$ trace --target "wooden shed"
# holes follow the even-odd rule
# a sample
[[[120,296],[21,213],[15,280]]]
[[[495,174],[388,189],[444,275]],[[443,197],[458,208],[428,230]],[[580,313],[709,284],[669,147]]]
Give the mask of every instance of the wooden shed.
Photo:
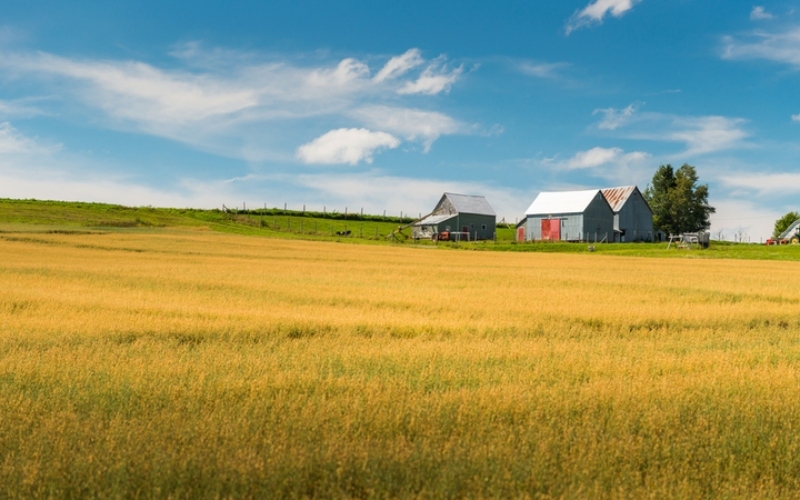
[[[517,225],[517,238],[531,241],[614,241],[614,213],[608,202],[599,189],[591,190],[554,192],[541,192],[528,209],[522,222]]]
[[[494,239],[496,230],[496,214],[484,196],[466,195],[446,192],[430,214],[413,224],[413,237],[417,239],[437,237],[443,233],[448,233],[449,239],[470,240],[468,241]]]

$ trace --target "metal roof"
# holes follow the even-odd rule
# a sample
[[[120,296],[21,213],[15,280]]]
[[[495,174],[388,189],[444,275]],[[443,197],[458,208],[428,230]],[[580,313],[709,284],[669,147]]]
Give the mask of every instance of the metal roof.
[[[606,199],[614,212],[619,212],[625,204],[634,191],[638,190],[637,186],[626,186],[622,187],[619,187],[603,189],[601,191],[603,195]]]
[[[526,212],[526,216],[541,215],[547,215],[567,213],[583,213],[585,210],[601,190],[595,189],[593,190],[550,192],[540,192],[537,197]]]
[[[793,235],[795,231],[800,229],[800,220],[797,220],[788,227],[786,231],[785,231],[780,235],[780,239],[786,239]]]
[[[432,215],[414,223],[413,226],[420,227],[418,226],[437,225],[442,222],[455,218],[458,215],[454,214],[445,214],[443,215]]]
[[[496,214],[484,196],[472,195],[467,195],[451,193],[446,193],[442,196],[447,198],[459,214],[460,213],[496,216]]]

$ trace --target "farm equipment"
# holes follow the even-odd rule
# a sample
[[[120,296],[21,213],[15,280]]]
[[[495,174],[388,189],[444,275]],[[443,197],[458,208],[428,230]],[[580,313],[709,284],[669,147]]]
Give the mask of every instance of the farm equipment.
[[[429,213],[405,225],[399,226],[388,235],[387,238],[393,241],[399,242],[401,240],[397,237],[401,235],[404,239],[404,241],[411,237],[406,234],[402,232],[411,227],[418,222],[432,215],[432,213]]]

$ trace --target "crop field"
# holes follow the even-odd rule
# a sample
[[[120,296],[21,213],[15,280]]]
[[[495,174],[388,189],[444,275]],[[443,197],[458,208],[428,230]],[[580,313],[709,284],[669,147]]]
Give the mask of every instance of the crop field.
[[[261,238],[209,231],[202,228],[32,231],[22,227],[0,231],[0,498],[388,498],[797,498],[800,482],[800,265],[795,261],[653,258],[583,253],[471,252],[431,248]]]

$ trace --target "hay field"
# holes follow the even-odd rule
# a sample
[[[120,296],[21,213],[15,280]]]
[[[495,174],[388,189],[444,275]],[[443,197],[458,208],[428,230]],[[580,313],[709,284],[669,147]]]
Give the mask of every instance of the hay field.
[[[0,497],[283,498],[489,497],[502,498],[795,498],[800,487],[800,264],[792,262],[633,258],[586,254],[538,254],[475,252],[248,238],[196,230],[80,234],[2,233],[0,245]]]

